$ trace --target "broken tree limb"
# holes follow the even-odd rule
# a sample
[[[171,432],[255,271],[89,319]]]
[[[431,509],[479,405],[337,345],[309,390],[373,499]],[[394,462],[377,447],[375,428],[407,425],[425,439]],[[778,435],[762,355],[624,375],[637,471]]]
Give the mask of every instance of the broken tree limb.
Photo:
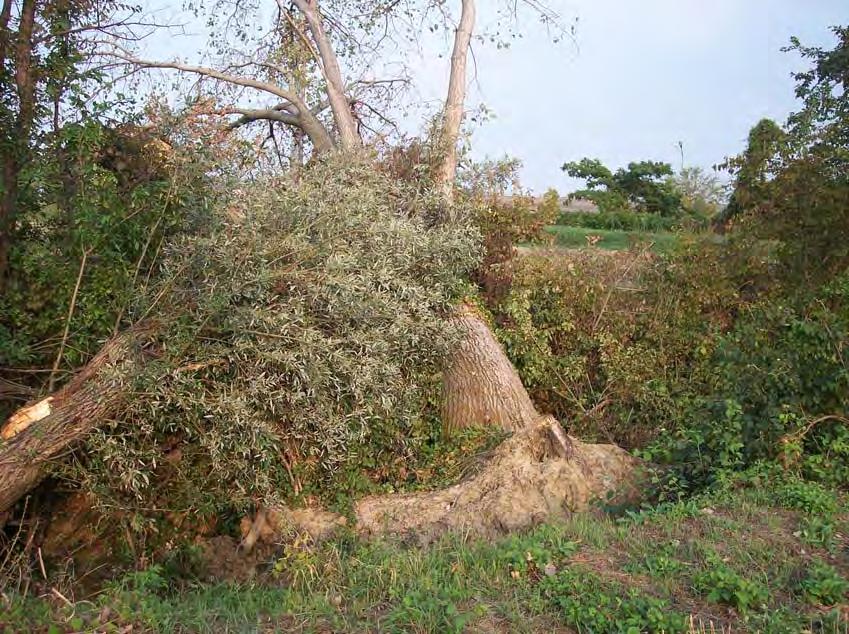
[[[95,357],[64,387],[54,394],[19,410],[0,429],[0,496],[0,513],[9,509],[24,495],[37,485],[48,473],[51,459],[72,443],[83,438],[100,423],[120,409],[127,395],[126,377],[142,364],[141,346],[157,328],[152,321],[136,326],[109,340]]]

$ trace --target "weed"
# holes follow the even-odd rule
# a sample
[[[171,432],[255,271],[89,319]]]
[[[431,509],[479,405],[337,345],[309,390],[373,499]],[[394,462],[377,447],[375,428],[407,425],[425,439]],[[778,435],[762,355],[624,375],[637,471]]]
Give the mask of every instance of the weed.
[[[665,554],[650,554],[638,559],[633,560],[626,565],[624,569],[629,572],[649,574],[649,576],[659,578],[667,578],[671,575],[677,574],[681,572],[686,568],[685,564],[681,561]]]
[[[706,597],[708,601],[725,604],[735,608],[742,614],[746,614],[751,608],[760,608],[766,605],[769,598],[769,592],[763,586],[756,582],[744,578],[722,562],[711,556],[708,563],[712,567],[697,574],[694,578],[695,589]]]
[[[776,499],[779,504],[787,508],[803,511],[811,515],[830,516],[836,513],[838,505],[835,493],[816,482],[800,480],[791,480],[778,488],[776,492]]]
[[[818,560],[811,567],[806,578],[799,584],[805,598],[811,603],[828,606],[834,605],[844,600],[849,590],[849,582],[833,567]]]
[[[541,591],[550,603],[558,608],[566,623],[582,632],[673,632],[686,631],[686,616],[670,609],[667,601],[646,595],[632,589],[627,590],[618,584],[604,581],[587,570],[568,569],[541,582]]]

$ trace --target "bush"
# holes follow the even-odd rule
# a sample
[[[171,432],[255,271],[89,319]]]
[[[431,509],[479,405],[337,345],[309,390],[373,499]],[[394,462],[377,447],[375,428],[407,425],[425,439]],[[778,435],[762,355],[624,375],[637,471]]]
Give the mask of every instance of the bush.
[[[736,279],[724,272],[722,245],[696,243],[675,256],[660,257],[630,252],[613,253],[571,252],[566,256],[527,256],[515,264],[512,287],[502,301],[490,303],[500,339],[538,406],[571,426],[572,430],[587,437],[617,442],[631,448],[643,446],[665,429],[673,428],[688,409],[687,396],[700,359],[711,353],[717,333],[726,328],[741,299]]]
[[[205,207],[227,187],[228,177],[219,170],[214,183],[209,177],[211,149],[205,145],[209,135],[185,139],[185,121],[169,113],[155,116],[146,127],[127,123],[109,128],[92,118],[80,123],[67,123],[56,134],[55,147],[26,172],[39,194],[18,209],[10,251],[10,277],[4,293],[0,294],[0,376],[6,386],[21,386],[21,392],[8,391],[0,396],[19,396],[23,401],[43,390],[52,389],[53,382],[86,363],[127,316],[125,310],[138,290],[135,283],[144,281],[156,268],[159,249],[164,240],[202,221]],[[0,398],[0,418],[21,404]],[[55,373],[48,372],[62,349],[62,357]],[[62,343],[66,322],[69,334],[63,347]],[[222,145],[214,146],[220,156]]]
[[[370,483],[370,469],[403,463],[432,435],[433,411],[441,359],[454,340],[442,319],[454,296],[463,290],[462,274],[475,264],[476,233],[459,225],[428,226],[439,205],[438,198],[416,195],[365,160],[327,159],[306,172],[298,185],[283,178],[261,180],[215,211],[210,230],[175,240],[166,248],[162,279],[133,306],[133,315],[162,322],[155,360],[148,363],[132,388],[147,396],[133,400],[129,413],[88,440],[90,460],[78,474],[90,489],[121,507],[141,498],[156,506],[211,512],[232,507],[242,509],[261,499],[310,494],[352,493]]]
[[[682,412],[685,416],[662,442],[647,454],[654,459],[661,457],[686,479],[695,484],[709,482],[719,468],[737,468],[764,460],[778,461],[791,473],[835,485],[849,484],[849,430],[840,412],[846,411],[849,376],[841,351],[849,340],[849,311],[826,292],[797,307],[767,297],[747,307],[731,329],[715,338],[711,353],[701,360],[693,375],[702,379],[689,385],[689,406]]]
[[[491,299],[503,296],[510,284],[512,276],[512,260],[517,246],[522,243],[551,241],[544,229],[553,223],[559,209],[559,196],[555,190],[548,190],[539,204],[532,196],[523,193],[518,183],[518,171],[521,164],[516,160],[506,160],[476,164],[464,175],[463,198],[474,211],[472,221],[482,235],[482,258],[472,278],[481,288],[485,296]]]

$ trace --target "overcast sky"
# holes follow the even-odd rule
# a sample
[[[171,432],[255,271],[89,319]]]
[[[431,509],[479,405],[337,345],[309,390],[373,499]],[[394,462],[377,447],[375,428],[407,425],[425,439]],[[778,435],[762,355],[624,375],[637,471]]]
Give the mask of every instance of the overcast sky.
[[[780,51],[794,34],[807,44],[832,45],[833,41],[828,26],[849,23],[849,0],[548,0],[568,22],[577,19],[575,42],[553,44],[536,21],[526,15],[521,29],[526,35],[506,50],[475,43],[468,107],[472,110],[483,102],[495,116],[484,124],[473,125],[472,150],[474,158],[512,156],[523,161],[523,184],[539,193],[552,186],[565,193],[577,187],[559,168],[564,162],[589,156],[616,168],[636,159],[664,160],[680,168],[679,140],[684,146],[684,164],[709,167],[742,150],[749,128],[764,116],[782,121],[795,105],[791,72],[805,67],[796,55]],[[416,86],[414,97],[434,111],[444,98],[450,40],[444,35],[426,38],[418,51],[397,52],[411,67]],[[181,42],[169,37],[156,37],[151,43],[157,56],[191,58],[193,51],[201,50],[200,37]],[[479,31],[492,22],[495,0],[479,0]],[[422,120],[412,117],[404,121],[407,131],[419,132]],[[160,1],[152,4],[173,9],[174,5]]]

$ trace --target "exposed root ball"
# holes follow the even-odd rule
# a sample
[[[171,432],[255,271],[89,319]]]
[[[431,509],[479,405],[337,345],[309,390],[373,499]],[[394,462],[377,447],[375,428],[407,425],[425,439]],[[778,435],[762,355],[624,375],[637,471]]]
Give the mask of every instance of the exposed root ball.
[[[612,495],[629,498],[636,494],[640,461],[617,446],[583,443],[566,435],[556,420],[547,415],[502,443],[480,473],[453,486],[436,491],[373,496],[362,499],[355,507],[356,529],[365,536],[388,535],[425,544],[450,531],[460,531],[480,537],[490,537],[529,527],[542,522],[565,517],[574,512],[586,510],[594,500]],[[274,511],[273,516],[278,534],[299,527],[319,539],[324,538],[340,524],[339,517],[320,510],[301,509],[296,511]]]
[[[459,530],[481,536],[490,536],[525,528],[547,520],[566,517],[572,512],[585,510],[592,501],[614,492],[632,494],[631,485],[639,461],[615,445],[586,444],[566,436],[558,422],[551,417],[544,418],[505,441],[482,471],[474,477],[443,490],[408,494],[368,497],[356,505],[358,528],[366,534],[390,534],[412,537],[421,542],[427,542],[448,531]],[[565,448],[561,441],[564,437],[569,442]]]

